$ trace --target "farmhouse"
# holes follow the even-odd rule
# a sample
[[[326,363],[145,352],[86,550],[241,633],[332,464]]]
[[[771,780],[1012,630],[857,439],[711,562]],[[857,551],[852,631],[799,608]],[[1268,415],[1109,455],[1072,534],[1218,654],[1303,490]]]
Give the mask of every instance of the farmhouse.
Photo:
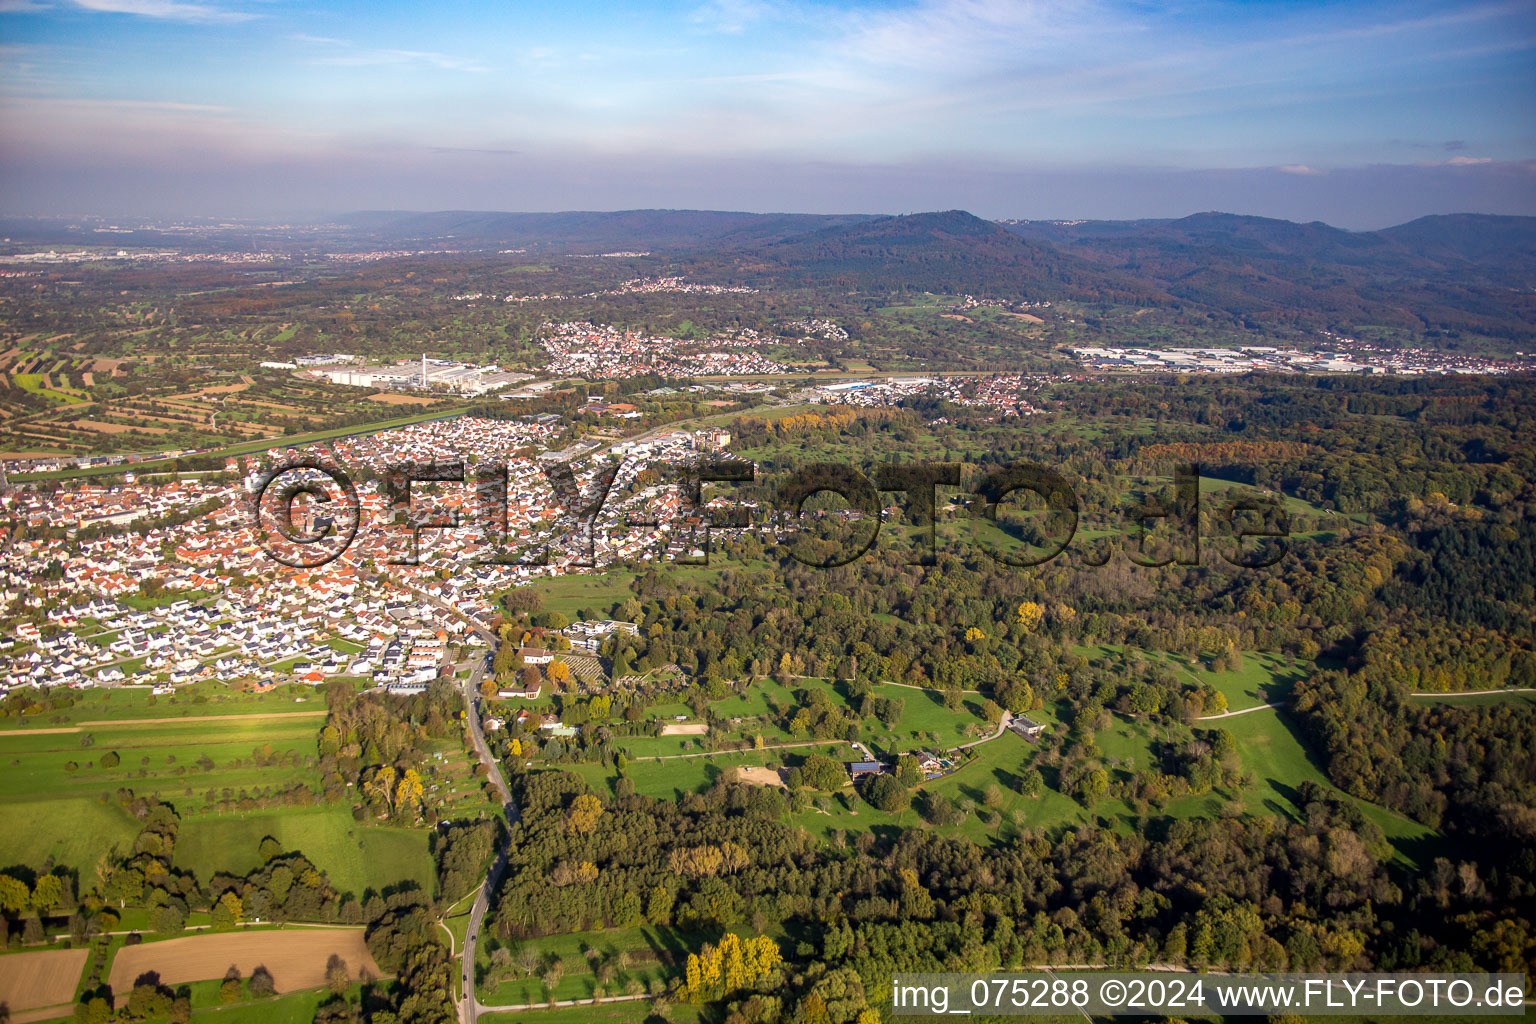
[[[878,761],[856,761],[848,764],[849,777],[855,781],[868,776],[881,774],[884,766]]]

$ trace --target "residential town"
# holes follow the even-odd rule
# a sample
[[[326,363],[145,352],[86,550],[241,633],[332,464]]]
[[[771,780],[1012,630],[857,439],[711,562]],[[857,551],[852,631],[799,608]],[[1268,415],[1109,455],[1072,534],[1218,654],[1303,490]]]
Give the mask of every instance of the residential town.
[[[0,554],[0,602],[22,622],[0,642],[0,688],[61,684],[77,688],[139,684],[167,690],[213,677],[254,693],[284,682],[320,683],[337,674],[401,693],[417,692],[451,665],[449,646],[484,644],[467,623],[490,621],[498,594],[545,578],[584,573],[622,560],[665,561],[702,553],[690,538],[699,521],[672,484],[636,485],[647,466],[683,464],[729,441],[723,430],[672,430],[602,449],[585,447],[569,477],[574,491],[562,499],[549,471],[571,455],[543,447],[555,428],[545,423],[459,417],[347,439],[333,445],[338,462],[360,478],[357,537],[338,558],[321,567],[293,569],[276,563],[263,544],[267,514],[252,515],[251,496],[264,472],[257,458],[230,459],[216,477],[163,483],[75,484],[52,492],[15,487],[0,495],[0,520],[18,538]],[[446,487],[436,495],[417,484],[412,508],[464,512],[461,530],[421,530],[419,558],[408,559],[409,532],[394,520],[380,483],[390,466],[438,460],[506,467],[505,535],[498,540],[479,531],[469,487]],[[573,623],[568,642],[576,652],[593,653],[603,638],[634,625],[609,621]],[[610,496],[590,522],[566,509],[600,492]],[[319,506],[309,501],[302,512],[312,526]],[[290,453],[278,451],[266,461],[279,468]],[[491,555],[518,552],[516,559],[491,561]]]

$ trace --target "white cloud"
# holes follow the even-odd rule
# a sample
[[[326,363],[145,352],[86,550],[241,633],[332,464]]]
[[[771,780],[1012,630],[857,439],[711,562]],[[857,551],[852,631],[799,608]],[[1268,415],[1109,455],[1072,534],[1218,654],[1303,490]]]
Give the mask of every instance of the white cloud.
[[[774,8],[761,0],[706,0],[708,1],[693,11],[689,17],[690,21],[712,31],[729,34],[738,34],[748,27],[774,12]]]
[[[482,72],[488,69],[478,61],[434,51],[422,51],[405,49],[360,47],[348,41],[335,38],[300,34],[293,37],[301,42],[329,49],[329,53],[316,57],[312,62],[319,65],[339,67],[362,67],[409,66],[426,67],[452,71]]]
[[[1281,165],[1276,169],[1283,173],[1302,176],[1317,176],[1325,174],[1326,172],[1304,164]]]
[[[182,2],[182,0],[73,0],[77,6],[96,12],[126,14],[158,19],[194,22],[231,22],[251,20],[257,16],[249,13],[229,10],[201,3]]]

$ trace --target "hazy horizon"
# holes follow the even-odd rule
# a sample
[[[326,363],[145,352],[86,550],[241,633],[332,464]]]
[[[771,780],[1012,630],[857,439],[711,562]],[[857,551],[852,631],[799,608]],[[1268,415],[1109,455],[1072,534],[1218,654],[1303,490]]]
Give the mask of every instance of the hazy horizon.
[[[288,216],[268,215],[172,214],[152,215],[86,212],[18,213],[0,210],[0,220],[40,222],[86,220],[126,226],[148,227],[179,223],[221,223],[261,226],[340,224],[345,219],[365,215],[426,216],[456,214],[483,216],[562,215],[643,213],[686,213],[741,214],[757,216],[860,216],[878,218],[943,213],[952,210],[982,216],[961,208],[898,211],[853,209],[818,211],[783,209],[752,210],[717,208],[662,207],[570,208],[544,210],[455,207],[441,208],[366,208],[303,212]],[[1170,215],[1091,218],[1073,217],[990,217],[985,220],[1066,224],[1085,223],[1171,222],[1198,216],[1256,217],[1300,224],[1322,224],[1328,227],[1355,232],[1381,231],[1430,216],[1499,216],[1532,217],[1536,214],[1518,213],[1505,214],[1471,210],[1460,210],[1423,214],[1403,220],[1366,227],[1349,227],[1317,218],[1281,218],[1232,210],[1206,209]]]
[[[461,5],[423,15],[405,6],[343,2],[303,8],[272,0],[0,0],[0,194],[0,212],[33,215],[304,217],[361,209],[595,210],[669,208],[813,212],[967,209],[987,218],[1114,219],[1179,216],[1208,209],[1373,229],[1440,212],[1536,214],[1536,60],[1536,7],[1524,2],[1193,3],[1162,7],[1124,0],[1080,4],[1041,0],[911,0],[907,3],[727,0],[700,3]]]

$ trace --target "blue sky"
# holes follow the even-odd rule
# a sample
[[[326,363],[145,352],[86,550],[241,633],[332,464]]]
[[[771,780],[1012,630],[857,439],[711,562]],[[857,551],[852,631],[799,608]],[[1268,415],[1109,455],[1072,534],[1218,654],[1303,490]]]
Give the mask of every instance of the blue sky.
[[[13,213],[304,215],[364,207],[554,209],[651,206],[892,212],[961,206],[990,217],[1173,216],[1211,207],[1368,227],[1453,209],[1536,214],[1536,2],[1057,2],[1053,0],[917,0],[895,3],[717,0],[701,3],[289,3],[284,0],[0,0],[0,209]]]

